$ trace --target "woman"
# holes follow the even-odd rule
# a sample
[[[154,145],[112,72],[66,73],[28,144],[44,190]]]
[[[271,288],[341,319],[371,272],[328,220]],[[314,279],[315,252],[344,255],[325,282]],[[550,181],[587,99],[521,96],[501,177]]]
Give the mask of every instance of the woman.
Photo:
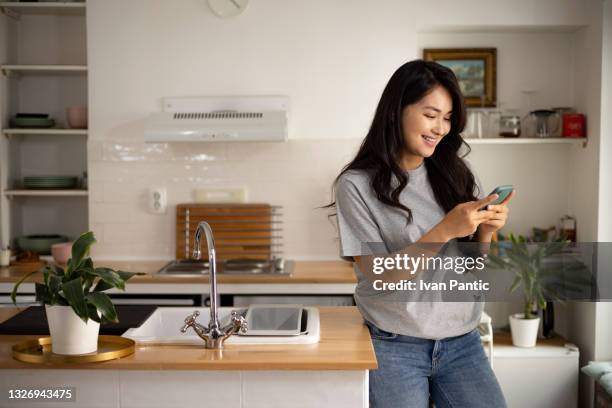
[[[370,401],[372,407],[427,407],[430,397],[438,407],[506,407],[504,398],[481,344],[477,328],[483,308],[482,302],[446,302],[398,300],[391,294],[374,290],[372,283],[383,275],[373,273],[374,254],[420,256],[425,245],[439,249],[457,241],[474,241],[486,246],[493,234],[505,224],[508,214],[507,204],[512,195],[499,205],[491,205],[498,195],[484,197],[470,169],[459,155],[460,148],[465,145],[460,135],[465,125],[465,105],[456,78],[451,70],[433,62],[415,60],[402,65],[393,75],[384,90],[369,131],[356,156],[342,171],[335,183],[335,202],[330,205],[336,207],[342,257],[353,260],[358,278],[355,300],[370,330],[379,368],[370,372]],[[411,276],[398,268],[385,271],[386,280],[411,279],[430,272],[423,270]]]

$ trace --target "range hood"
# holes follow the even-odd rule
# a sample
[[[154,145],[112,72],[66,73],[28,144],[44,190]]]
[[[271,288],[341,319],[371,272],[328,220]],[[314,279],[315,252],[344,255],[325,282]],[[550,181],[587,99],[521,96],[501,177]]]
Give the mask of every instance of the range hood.
[[[145,142],[155,143],[164,142],[189,142],[200,141],[204,142],[253,141],[287,141],[287,127],[289,98],[284,96],[207,96],[201,97],[163,98],[163,111],[152,115],[147,118],[145,126]]]

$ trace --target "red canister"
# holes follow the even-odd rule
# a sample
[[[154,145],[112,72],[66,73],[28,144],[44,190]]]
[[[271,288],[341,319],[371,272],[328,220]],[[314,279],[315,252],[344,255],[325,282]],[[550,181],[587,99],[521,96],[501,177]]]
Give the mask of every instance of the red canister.
[[[567,113],[563,115],[563,137],[577,138],[581,138],[586,137],[586,119],[584,114],[576,113]]]

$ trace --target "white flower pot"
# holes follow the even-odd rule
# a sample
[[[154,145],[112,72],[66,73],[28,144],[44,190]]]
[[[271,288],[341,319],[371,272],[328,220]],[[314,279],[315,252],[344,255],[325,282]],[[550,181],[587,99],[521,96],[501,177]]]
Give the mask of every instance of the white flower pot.
[[[524,319],[524,313],[517,313],[509,316],[510,325],[513,345],[519,347],[535,347],[539,329],[540,318],[539,317],[532,319]]]
[[[90,319],[86,323],[74,312],[70,306],[45,305],[46,312],[51,338],[52,336],[52,352],[57,354],[70,355],[76,355],[97,352],[98,337],[100,324]]]

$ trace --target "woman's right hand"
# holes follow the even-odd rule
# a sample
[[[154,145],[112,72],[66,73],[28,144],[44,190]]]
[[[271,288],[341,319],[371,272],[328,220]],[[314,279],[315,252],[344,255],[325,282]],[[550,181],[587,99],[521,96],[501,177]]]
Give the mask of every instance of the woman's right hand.
[[[472,201],[460,204],[454,207],[436,227],[440,229],[442,235],[448,239],[461,238],[475,233],[480,224],[487,221],[495,216],[495,212],[487,210],[480,210],[493,202],[499,197],[496,193],[477,201]]]

